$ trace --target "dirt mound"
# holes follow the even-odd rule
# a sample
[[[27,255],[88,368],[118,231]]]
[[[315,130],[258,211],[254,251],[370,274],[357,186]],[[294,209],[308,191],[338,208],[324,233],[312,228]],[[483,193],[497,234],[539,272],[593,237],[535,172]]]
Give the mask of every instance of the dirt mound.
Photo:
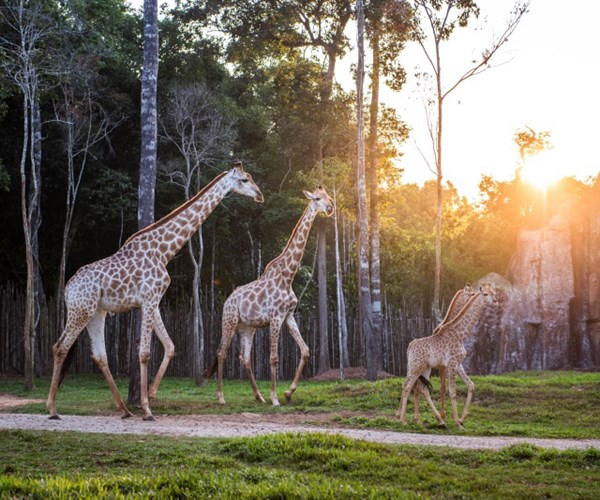
[[[344,379],[350,379],[367,380],[366,371],[366,367],[349,367],[344,369]],[[331,369],[315,376],[310,379],[316,381],[331,381],[340,380],[340,373],[339,369]],[[377,372],[377,379],[382,379],[394,377],[394,375],[382,370]]]
[[[32,403],[37,403],[44,402],[44,400],[38,399],[31,399],[19,397],[8,394],[0,394],[0,410],[3,410],[13,408],[27,404]]]

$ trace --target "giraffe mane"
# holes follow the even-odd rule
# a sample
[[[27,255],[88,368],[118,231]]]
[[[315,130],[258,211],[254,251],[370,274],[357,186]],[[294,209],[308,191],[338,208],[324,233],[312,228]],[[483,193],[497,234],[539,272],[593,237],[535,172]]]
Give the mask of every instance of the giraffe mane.
[[[442,322],[442,323],[449,319],[449,316],[453,308],[453,307],[458,300],[460,296],[464,293],[464,288],[456,292],[449,306],[446,314]]]
[[[151,231],[177,216],[200,198],[229,172],[225,171],[216,176],[216,177],[191,198],[187,201],[157,221],[136,232],[127,239],[125,243],[126,244],[145,233]]]
[[[267,272],[279,259],[281,257],[285,254],[294,238],[298,230],[300,224],[310,207],[310,202],[305,208],[301,216],[298,220],[284,248],[280,254],[268,263],[263,272],[263,275],[267,273]]]
[[[443,322],[438,328],[441,333],[445,328],[450,327],[457,323],[466,313],[472,304],[474,300],[476,300],[482,292],[476,292],[466,303],[461,310],[452,320],[445,324]]]

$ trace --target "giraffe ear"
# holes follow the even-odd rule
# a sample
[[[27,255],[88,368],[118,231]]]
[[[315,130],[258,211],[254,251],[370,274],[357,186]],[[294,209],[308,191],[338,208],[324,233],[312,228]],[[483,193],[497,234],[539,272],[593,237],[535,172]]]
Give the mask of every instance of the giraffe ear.
[[[313,200],[314,198],[313,194],[306,190],[303,190],[303,192],[306,198],[310,200]]]

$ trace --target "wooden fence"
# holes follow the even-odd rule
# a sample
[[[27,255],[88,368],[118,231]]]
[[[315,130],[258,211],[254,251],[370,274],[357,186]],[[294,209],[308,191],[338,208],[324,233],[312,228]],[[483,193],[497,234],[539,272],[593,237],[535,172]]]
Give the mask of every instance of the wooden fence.
[[[432,334],[432,319],[425,316],[421,306],[396,308],[386,307],[382,336],[383,369],[391,374],[404,375],[406,368],[405,352],[408,344],[412,339]],[[24,293],[11,285],[0,286],[0,374],[17,374],[23,372],[23,321],[25,298]],[[191,304],[173,304],[166,302],[160,306],[164,322],[176,348],[176,354],[169,367],[166,375],[177,376],[192,376]],[[114,376],[127,376],[129,369],[131,334],[134,330],[137,314],[123,313],[106,317],[106,344],[110,368]],[[60,334],[54,329],[55,304],[51,301],[40,310],[38,315],[39,325],[36,340],[36,376],[50,376],[52,368],[51,348]],[[296,313],[296,318],[304,339],[310,349],[311,356],[303,374],[308,379],[316,374],[318,351],[317,319],[316,313]],[[299,360],[299,351],[284,324],[279,343],[279,379],[292,379]],[[205,328],[204,339],[205,352],[204,357],[205,367],[213,363],[221,336],[220,313],[212,317],[205,310],[203,314]],[[270,378],[268,329],[261,329],[257,331],[253,352],[253,365],[257,379]],[[364,343],[352,310],[348,313],[348,347],[351,366],[364,366]],[[76,345],[76,355],[69,371],[79,373],[99,372],[90,356],[91,352],[88,334],[82,333]],[[243,368],[238,360],[239,350],[239,339],[236,335],[231,345],[225,367],[225,377],[230,378],[244,378]],[[332,367],[339,367],[338,330],[334,312],[329,321],[329,347]],[[151,373],[155,373],[160,363],[163,351],[158,341],[154,337],[150,367]]]

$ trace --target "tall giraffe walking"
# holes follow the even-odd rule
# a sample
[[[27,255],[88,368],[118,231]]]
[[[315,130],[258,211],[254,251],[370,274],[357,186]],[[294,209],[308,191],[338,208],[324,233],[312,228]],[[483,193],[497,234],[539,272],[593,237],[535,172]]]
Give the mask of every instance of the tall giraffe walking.
[[[225,404],[223,393],[223,367],[227,351],[237,329],[241,336],[241,352],[240,357],[252,387],[255,399],[264,403],[265,401],[257,386],[250,362],[251,348],[256,328],[270,326],[271,399],[273,406],[280,405],[276,391],[276,379],[278,360],[278,341],[282,324],[286,323],[290,333],[300,349],[301,357],[292,383],[285,395],[288,402],[297,387],[304,366],[309,357],[309,350],[301,335],[293,314],[297,304],[297,298],[292,288],[292,283],[300,265],[309,233],[317,213],[323,212],[330,217],[334,211],[332,201],[324,189],[320,186],[312,193],[304,191],[309,203],[293,231],[282,253],[267,265],[261,277],[254,281],[235,289],[225,302],[223,309],[222,327],[223,331],[220,346],[217,353],[218,375],[218,399],[221,404]],[[207,375],[212,375],[214,366]]]
[[[154,420],[149,405],[149,400],[155,397],[161,380],[174,353],[174,346],[163,323],[159,310],[159,302],[171,282],[166,266],[228,193],[234,192],[251,197],[257,202],[263,202],[262,193],[249,174],[244,171],[241,161],[237,161],[232,169],[219,175],[189,200],[158,221],[132,235],[115,254],[82,267],[69,281],[65,289],[65,301],[67,309],[67,317],[65,329],[53,348],[54,362],[52,380],[47,401],[47,407],[51,419],[59,419],[56,409],[56,396],[61,380],[60,371],[67,353],[83,329],[87,327],[92,345],[92,356],[108,383],[116,405],[124,418],[131,416],[118,391],[108,365],[105,343],[104,327],[106,314],[123,312],[136,308],[141,308],[140,369],[140,402],[144,420]],[[148,365],[150,354],[151,334],[154,329],[164,349],[164,356],[150,390],[148,392]]]

